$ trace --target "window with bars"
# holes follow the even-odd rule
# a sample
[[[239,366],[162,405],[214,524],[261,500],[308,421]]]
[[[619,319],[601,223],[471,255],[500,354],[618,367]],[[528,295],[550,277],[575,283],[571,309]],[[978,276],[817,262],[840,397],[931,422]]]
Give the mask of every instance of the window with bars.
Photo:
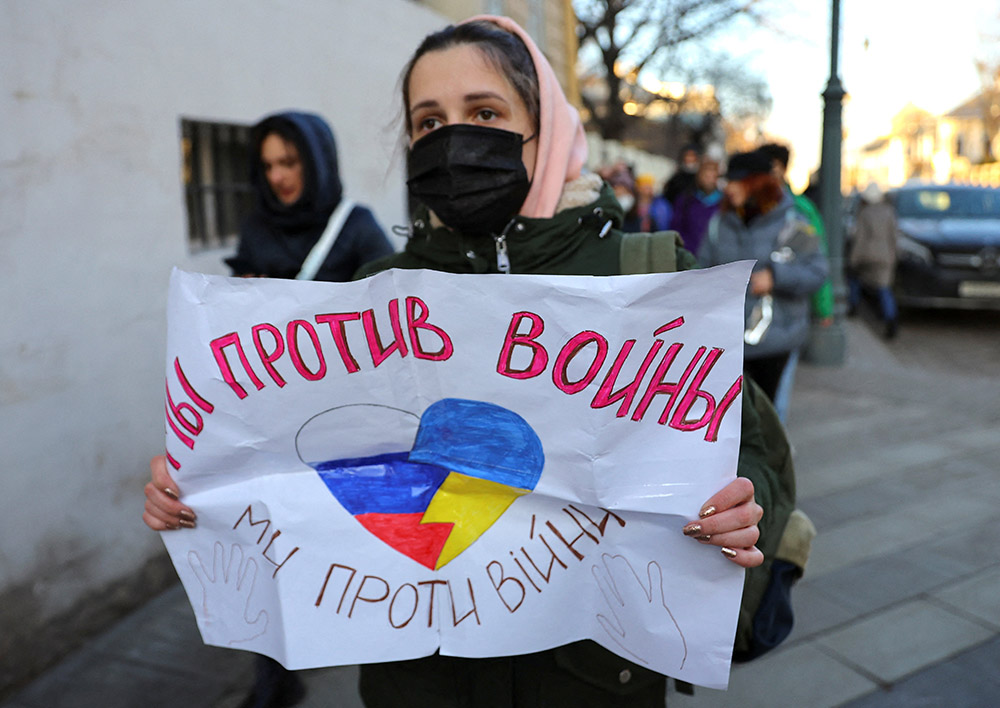
[[[181,119],[181,144],[183,159],[183,180],[187,213],[189,246],[192,252],[232,245],[236,241],[241,221],[253,207],[253,191],[248,179],[250,140],[250,127],[244,125]]]

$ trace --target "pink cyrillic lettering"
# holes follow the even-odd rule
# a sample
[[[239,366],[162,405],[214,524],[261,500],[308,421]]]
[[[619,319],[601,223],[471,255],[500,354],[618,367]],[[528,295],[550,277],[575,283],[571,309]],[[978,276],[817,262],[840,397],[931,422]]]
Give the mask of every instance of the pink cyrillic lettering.
[[[681,326],[685,323],[684,317],[681,316],[664,325],[660,327],[654,331],[654,335],[658,335],[662,334],[667,331],[674,329]]]
[[[429,308],[420,298],[411,296],[405,299],[408,332],[413,354],[416,358],[438,361],[448,360],[452,355],[454,348],[451,338],[443,329],[427,322],[429,314]],[[419,329],[429,330],[441,340],[441,348],[435,352],[428,352],[423,349],[418,334]],[[419,316],[417,312],[418,306],[420,310]]]
[[[287,382],[278,372],[272,364],[283,355],[285,347],[280,332],[277,327],[268,323],[256,324],[252,329],[252,338],[260,359],[271,378],[279,387],[283,387]],[[267,353],[259,335],[262,331],[266,331],[274,338],[274,350]]]
[[[345,322],[360,319],[361,315],[357,312],[349,313],[325,314],[315,315],[316,324],[326,323],[329,327],[336,346],[346,370],[350,373],[354,373],[360,370],[360,366],[349,349],[344,326]]]
[[[598,390],[590,405],[594,409],[606,407],[621,399],[623,401],[616,412],[616,417],[624,417],[628,412],[643,377],[663,344],[661,340],[654,341],[632,381],[616,391],[612,391],[617,381],[621,369],[635,344],[636,340],[627,340],[623,345],[612,366]]]
[[[174,433],[179,440],[190,449],[193,449],[194,445],[194,440],[182,432],[173,420],[169,406],[165,402],[165,410],[167,422]]]
[[[739,395],[742,389],[743,376],[739,376],[724,396],[717,406],[714,416],[706,431],[705,440],[709,442],[715,442],[718,438],[718,433],[723,417],[731,405]]]
[[[557,388],[568,394],[574,394],[582,390],[591,383],[598,373],[606,358],[608,347],[608,341],[601,335],[592,331],[583,331],[571,338],[560,351],[553,366],[552,379]],[[569,381],[567,374],[567,367],[582,349],[592,343],[596,344],[597,348],[594,359],[584,376],[576,382]]]
[[[665,393],[671,394],[664,409],[663,418],[660,422],[664,422],[668,412],[675,398],[683,386],[686,379],[704,350],[704,347],[700,348],[693,361],[688,367],[678,382],[673,383],[664,381],[664,378],[671,367],[677,355],[684,346],[680,343],[675,343],[670,346],[656,369],[642,398],[630,417],[635,421],[642,420],[653,398],[657,395]]]
[[[179,404],[175,404],[170,393],[169,384],[165,382],[166,397],[169,413],[172,412],[178,421],[184,429],[193,436],[197,436],[203,429],[203,419],[201,415],[191,404],[184,402]],[[182,414],[186,411],[194,420],[189,420]]]
[[[247,392],[236,380],[224,351],[226,346],[234,346],[238,353],[239,359],[250,379],[258,390],[263,389],[265,385],[257,376],[251,367],[244,351],[237,333],[233,332],[213,340],[210,344],[212,352],[224,380],[232,389],[239,399],[247,398]]]
[[[394,299],[389,302],[388,308],[394,339],[388,347],[383,347],[376,324],[373,309],[366,310],[362,314],[362,322],[374,366],[377,367],[394,352],[398,352],[404,358],[408,352],[400,321],[398,305],[398,299]]]
[[[716,405],[714,396],[701,390],[701,386],[724,350],[719,348],[713,348],[706,357],[698,372],[692,380],[671,418],[669,426],[677,430],[686,431],[696,430],[708,424],[714,413]],[[698,397],[706,402],[706,410],[701,417],[693,421],[688,420],[687,416]]]
[[[533,313],[525,311],[513,314],[497,364],[497,373],[515,379],[527,379],[540,375],[545,369],[548,362],[548,354],[543,346],[534,341],[544,330],[544,323],[541,317]],[[531,361],[525,369],[512,369],[511,364],[511,358],[515,346],[527,346],[533,351]],[[517,334],[521,321],[526,319],[531,322],[529,332],[523,335]]]
[[[322,380],[327,371],[327,367],[317,334],[310,322],[303,320],[293,320],[288,323],[286,330],[286,337],[288,350],[295,368],[303,378],[312,381]],[[301,356],[298,341],[298,332],[300,328],[305,330],[314,348],[318,362],[317,369],[314,373],[306,365]]]
[[[198,394],[189,382],[182,369],[179,363],[179,359],[175,357],[174,368],[182,387],[191,400],[203,410],[207,413],[212,413],[214,410],[214,406]]]

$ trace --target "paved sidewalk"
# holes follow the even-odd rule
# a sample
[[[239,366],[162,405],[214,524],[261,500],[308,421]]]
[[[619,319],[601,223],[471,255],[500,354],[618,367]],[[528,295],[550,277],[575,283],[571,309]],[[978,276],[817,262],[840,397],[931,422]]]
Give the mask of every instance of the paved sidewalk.
[[[850,351],[846,366],[835,369],[800,366],[788,424],[797,459],[800,503],[820,530],[806,576],[793,591],[798,623],[787,643],[770,655],[734,669],[729,692],[697,688],[693,697],[670,693],[670,708],[844,706],[855,708],[931,706],[972,707],[997,705],[1000,688],[1000,425],[1000,381],[968,372],[935,373],[901,367],[891,351],[860,322],[847,322]],[[202,646],[183,592],[177,585],[70,656],[0,708],[234,708],[253,679],[250,654]],[[302,672],[311,690],[302,708],[358,707],[355,667]]]
[[[1000,704],[1000,405],[1000,381],[971,373],[901,369],[893,351],[858,321],[848,322],[850,354],[843,369],[800,367],[789,422],[789,434],[796,452],[799,503],[819,529],[806,577],[795,587],[796,628],[776,652],[734,669],[728,692],[696,689],[694,697],[670,696],[670,708],[822,706],[879,707],[986,707]]]

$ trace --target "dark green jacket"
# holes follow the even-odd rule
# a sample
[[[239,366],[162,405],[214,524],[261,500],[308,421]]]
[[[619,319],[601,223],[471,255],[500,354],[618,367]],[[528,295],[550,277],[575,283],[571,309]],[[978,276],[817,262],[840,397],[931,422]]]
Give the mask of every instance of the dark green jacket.
[[[469,659],[436,655],[416,660],[363,665],[361,669],[361,694],[368,708],[408,706],[435,708],[531,708],[571,706],[655,708],[665,706],[666,678],[615,655],[591,641],[582,641],[547,651],[512,657]],[[551,219],[518,218],[507,228],[506,244],[511,272],[565,275],[613,275],[622,274],[622,211],[606,183],[598,199],[588,206],[564,210]],[[739,474],[753,480],[757,500],[765,510],[758,546],[769,559],[775,550],[791,508],[771,509],[772,489],[779,483],[776,468],[790,459],[779,423],[764,395],[752,384],[744,387]],[[356,278],[391,268],[424,268],[456,273],[497,273],[497,244],[490,236],[468,237],[443,228],[428,228],[427,213],[418,213],[405,251],[362,267]],[[743,599],[764,594],[770,560],[759,571],[748,572]],[[696,267],[694,257],[675,239],[677,271]],[[782,445],[774,445],[776,431]]]

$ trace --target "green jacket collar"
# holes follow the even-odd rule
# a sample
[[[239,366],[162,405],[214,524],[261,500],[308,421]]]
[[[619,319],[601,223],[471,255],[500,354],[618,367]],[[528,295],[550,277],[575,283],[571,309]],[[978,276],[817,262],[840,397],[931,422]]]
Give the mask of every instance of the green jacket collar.
[[[405,249],[412,255],[435,262],[459,272],[499,272],[497,256],[501,240],[506,244],[511,273],[543,272],[546,264],[568,249],[573,250],[589,238],[605,236],[613,229],[620,229],[623,219],[622,210],[610,186],[604,183],[597,199],[590,204],[564,210],[550,218],[514,217],[500,236],[466,235],[443,226],[433,227],[427,207],[419,207],[412,222],[412,234]]]

